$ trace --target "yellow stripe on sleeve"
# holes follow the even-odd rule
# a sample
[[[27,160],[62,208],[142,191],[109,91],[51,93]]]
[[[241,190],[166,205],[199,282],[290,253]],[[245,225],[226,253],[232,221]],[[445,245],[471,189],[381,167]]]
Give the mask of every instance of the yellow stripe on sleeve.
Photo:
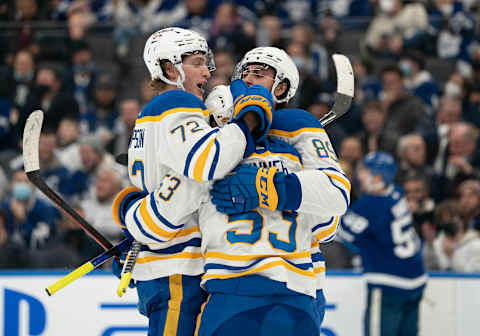
[[[326,175],[333,179],[338,181],[344,185],[347,189],[350,194],[351,186],[350,181],[347,179],[331,173],[326,171],[323,171]]]
[[[265,264],[256,268],[252,269],[242,272],[230,274],[206,274],[201,277],[204,279],[209,279],[213,278],[220,279],[226,279],[239,277],[248,275],[260,272],[264,270],[279,266],[283,266],[284,267],[291,271],[301,275],[310,277],[315,278],[315,273],[312,271],[308,271],[300,269],[283,260],[279,260],[277,261],[273,261]]]
[[[140,214],[143,220],[146,224],[149,229],[156,234],[166,239],[170,239],[171,238],[177,233],[176,231],[170,232],[168,232],[160,228],[153,220],[148,212],[147,207],[147,198],[144,198],[141,203],[140,206]]]
[[[328,229],[317,234],[314,236],[319,240],[321,240],[326,237],[330,235],[336,231],[338,226],[340,216],[336,216],[333,225],[331,225]]]
[[[314,273],[316,274],[321,273],[325,273],[326,271],[326,270],[325,266],[319,266],[321,267],[314,268]]]
[[[193,108],[179,107],[181,108],[176,108],[164,111],[160,115],[154,116],[145,116],[136,120],[136,124],[139,124],[147,122],[158,122],[160,121],[167,116],[176,113],[180,112],[195,113],[200,113],[205,117],[209,115],[209,111],[199,108]]]
[[[295,131],[290,131],[292,132],[282,130],[274,129],[270,129],[268,133],[270,135],[282,136],[283,137],[292,138],[297,136],[303,133],[326,133],[326,131],[322,128],[302,128]]]
[[[120,227],[125,228],[125,226],[121,224],[119,217],[119,215],[120,205],[127,195],[133,192],[140,192],[141,190],[134,186],[129,186],[120,191],[116,196],[112,204],[112,216],[114,220]]]
[[[206,162],[208,155],[213,144],[214,144],[215,138],[213,138],[208,144],[207,146],[198,158],[194,168],[194,179],[200,182],[202,181],[202,175]]]
[[[173,275],[169,276],[169,280],[170,298],[168,301],[168,308],[164,330],[163,336],[177,335],[178,325],[180,313],[180,309],[183,298],[182,275],[178,274]]]
[[[199,252],[180,252],[182,253],[177,253],[172,255],[166,256],[149,256],[141,257],[137,258],[137,259],[136,263],[141,264],[145,264],[151,262],[162,260],[173,259],[196,259],[201,258],[203,257],[201,253]]]

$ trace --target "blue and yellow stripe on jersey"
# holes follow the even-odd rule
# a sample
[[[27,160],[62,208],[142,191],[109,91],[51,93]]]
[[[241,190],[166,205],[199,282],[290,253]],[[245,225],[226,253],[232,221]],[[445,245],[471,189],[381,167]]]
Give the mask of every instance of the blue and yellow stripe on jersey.
[[[208,178],[209,179],[213,178],[214,172],[218,161],[219,153],[219,144],[214,135],[219,131],[219,128],[214,128],[194,144],[187,156],[187,157],[183,174],[188,177],[193,178],[198,181],[204,181],[204,173],[205,167],[209,167]],[[215,150],[214,156],[210,165],[206,165],[208,158],[210,154],[213,147]],[[193,166],[193,172],[189,172]],[[206,146],[202,145],[206,144]]]
[[[124,208],[124,204],[129,198],[129,196],[132,196],[132,193],[137,193],[141,192],[141,190],[134,186],[128,186],[120,191],[115,197],[115,198],[112,204],[112,216],[116,224],[118,224],[120,227],[125,228],[125,225],[121,222],[123,222],[123,218],[121,218],[120,209]]]
[[[146,122],[156,122],[160,121],[167,116],[175,113],[182,112],[196,113],[201,115],[206,118],[209,114],[209,112],[201,100],[192,94],[185,91],[177,90],[169,90],[153,98],[142,110],[136,121],[136,124],[140,124]],[[181,102],[182,106],[179,106],[179,102]]]
[[[303,133],[326,133],[320,122],[310,113],[304,110],[298,109],[280,109],[275,112],[271,128],[268,134],[288,138],[293,138],[302,134]]]
[[[323,243],[332,241],[337,231],[340,217],[339,216],[335,216],[330,218],[327,222],[320,223],[316,225],[316,226],[312,228],[312,232],[318,241]]]
[[[347,204],[347,207],[350,203],[350,198],[351,184],[346,175],[342,172],[337,169],[331,167],[329,168],[319,168],[318,170],[322,171],[329,179],[332,185],[338,189],[341,193]],[[341,186],[341,187],[337,185],[338,182]]]

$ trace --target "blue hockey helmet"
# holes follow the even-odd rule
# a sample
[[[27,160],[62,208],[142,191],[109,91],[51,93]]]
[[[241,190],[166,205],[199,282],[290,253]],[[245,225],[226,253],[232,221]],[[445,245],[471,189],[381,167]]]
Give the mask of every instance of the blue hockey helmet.
[[[388,185],[393,183],[396,175],[397,170],[395,160],[392,155],[385,152],[373,152],[366,155],[363,161],[362,165],[370,170],[372,175],[380,175],[383,179],[385,184]]]

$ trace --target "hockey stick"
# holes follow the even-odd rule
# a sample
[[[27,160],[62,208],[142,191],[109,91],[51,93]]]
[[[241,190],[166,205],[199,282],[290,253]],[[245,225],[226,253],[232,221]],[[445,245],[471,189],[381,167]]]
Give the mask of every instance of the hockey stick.
[[[66,213],[87,233],[99,244],[106,250],[112,250],[112,254],[118,256],[122,253],[113,247],[114,246],[100,233],[93,227],[79,214],[69,205],[54,191],[46,184],[40,175],[39,154],[39,141],[43,120],[43,112],[39,109],[30,114],[25,125],[23,137],[23,150],[24,168],[28,178],[31,182],[61,209]]]
[[[141,243],[137,241],[134,241],[130,250],[127,255],[121,274],[121,278],[117,290],[117,296],[121,297],[125,294],[131,279],[133,269],[135,265],[137,257],[141,249]]]
[[[350,107],[354,94],[354,78],[352,66],[349,60],[345,55],[339,54],[334,54],[332,57],[336,71],[337,77],[337,90],[334,94],[334,104],[331,110],[319,120],[322,126],[326,126],[346,113]]]
[[[58,291],[74,281],[79,278],[97,268],[107,261],[112,258],[114,254],[113,250],[125,251],[129,248],[131,241],[127,239],[125,239],[111,249],[106,251],[90,260],[74,270],[53,284],[45,288],[48,295],[51,296]]]

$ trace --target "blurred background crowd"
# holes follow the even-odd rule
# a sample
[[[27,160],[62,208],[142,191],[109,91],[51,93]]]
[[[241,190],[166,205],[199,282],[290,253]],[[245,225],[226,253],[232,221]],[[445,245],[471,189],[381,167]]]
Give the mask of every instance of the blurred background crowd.
[[[113,222],[110,207],[114,196],[128,181],[125,168],[114,161],[115,155],[126,152],[137,114],[153,96],[142,57],[144,44],[150,32],[172,25],[196,30],[206,36],[215,55],[216,69],[209,83],[210,87],[228,83],[235,64],[245,52],[257,46],[283,47],[293,59],[301,74],[299,89],[290,106],[306,109],[319,118],[331,108],[337,78],[329,56],[334,53],[344,53],[352,60],[356,85],[354,102],[348,114],[326,128],[344,169],[352,181],[352,201],[359,196],[355,169],[367,153],[380,150],[393,154],[397,158],[398,172],[396,181],[404,190],[423,244],[423,256],[428,270],[479,271],[471,268],[472,247],[480,244],[480,3],[475,0],[426,0],[420,1],[384,0],[162,0],[0,0],[0,268],[57,268],[77,266],[99,252],[99,247],[29,184],[23,169],[21,141],[25,119],[34,109],[41,108],[46,115],[39,148],[42,175],[49,186],[56,190],[95,227],[113,242],[120,239],[121,231]],[[323,247],[329,269],[357,269],[362,262],[339,240]]]

